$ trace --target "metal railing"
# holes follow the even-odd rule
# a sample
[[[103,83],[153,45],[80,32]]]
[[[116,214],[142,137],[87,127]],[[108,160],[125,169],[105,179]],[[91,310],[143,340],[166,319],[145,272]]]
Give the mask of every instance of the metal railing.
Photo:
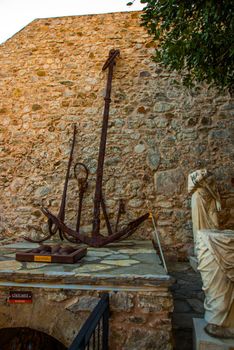
[[[108,345],[109,323],[109,295],[106,293],[102,295],[100,300],[84,324],[71,345],[68,350],[108,350]]]

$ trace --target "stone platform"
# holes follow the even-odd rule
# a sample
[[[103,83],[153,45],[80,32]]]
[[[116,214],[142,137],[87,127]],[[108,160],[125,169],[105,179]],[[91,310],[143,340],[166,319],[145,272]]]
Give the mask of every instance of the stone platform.
[[[53,264],[15,261],[15,251],[33,248],[39,245],[26,242],[21,242],[0,247],[0,328],[13,327],[30,327],[44,332],[54,337],[67,346],[71,343],[74,337],[104,291],[109,292],[111,312],[110,329],[110,346],[112,350],[163,349],[167,350],[172,349],[171,340],[171,313],[173,306],[172,298],[168,288],[173,283],[173,279],[166,273],[150,241],[124,241],[101,248],[88,248],[87,256],[75,264]],[[7,301],[10,291],[30,291],[33,295],[33,304],[9,304]]]
[[[194,343],[193,350],[234,350],[234,340],[217,338],[210,336],[206,333],[204,329],[207,324],[205,320],[203,319],[195,319],[197,318],[193,319],[194,329]]]

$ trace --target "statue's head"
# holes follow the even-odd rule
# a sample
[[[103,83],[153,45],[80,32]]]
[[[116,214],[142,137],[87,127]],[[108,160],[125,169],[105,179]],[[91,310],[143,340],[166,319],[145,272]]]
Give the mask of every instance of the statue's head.
[[[189,174],[188,179],[188,192],[190,193],[194,191],[198,186],[199,188],[199,184],[203,182],[209,175],[210,174],[206,168],[202,169],[199,169]]]

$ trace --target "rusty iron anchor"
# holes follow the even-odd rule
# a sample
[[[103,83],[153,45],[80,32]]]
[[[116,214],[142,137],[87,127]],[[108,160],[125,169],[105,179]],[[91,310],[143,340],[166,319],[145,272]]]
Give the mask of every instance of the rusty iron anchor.
[[[79,231],[81,210],[81,206],[79,206],[80,210],[78,213],[76,230],[69,228],[61,218],[53,214],[46,208],[42,208],[43,213],[47,216],[48,220],[53,223],[54,227],[58,228],[66,238],[68,237],[73,238],[87,245],[95,247],[101,247],[105,245],[116,241],[121,238],[125,238],[131,235],[143,221],[149,217],[149,212],[137,219],[132,221],[124,228],[117,232],[116,231],[118,226],[120,214],[123,212],[123,203],[120,207],[115,228],[115,232],[113,232],[107,212],[105,203],[102,192],[103,172],[105,155],[107,134],[109,114],[109,110],[111,101],[111,88],[113,75],[113,71],[116,59],[119,55],[121,51],[112,49],[110,50],[108,58],[102,68],[103,71],[108,68],[108,73],[106,89],[106,94],[104,100],[105,101],[102,126],[102,130],[99,149],[98,163],[96,179],[96,186],[95,190],[92,229],[91,235],[81,235]],[[100,212],[102,208],[108,232],[108,236],[100,235]],[[80,194],[83,199],[83,193]],[[86,166],[84,170],[87,170]],[[87,171],[86,174],[88,176]]]

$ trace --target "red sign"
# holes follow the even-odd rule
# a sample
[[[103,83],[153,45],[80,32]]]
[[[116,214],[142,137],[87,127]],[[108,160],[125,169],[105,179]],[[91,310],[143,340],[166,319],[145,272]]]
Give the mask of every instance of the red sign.
[[[28,303],[32,303],[32,292],[16,291],[10,291],[8,301],[8,303],[13,303],[11,304],[19,303],[23,304]]]

